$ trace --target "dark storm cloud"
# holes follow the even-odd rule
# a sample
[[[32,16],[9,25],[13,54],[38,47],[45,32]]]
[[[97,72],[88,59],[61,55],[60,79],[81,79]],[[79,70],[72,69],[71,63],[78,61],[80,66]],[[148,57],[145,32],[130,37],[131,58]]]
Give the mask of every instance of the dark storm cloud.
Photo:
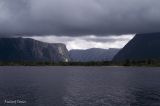
[[[33,35],[45,35],[49,34],[60,35],[92,35],[90,34],[97,35],[107,35],[114,34],[116,35],[121,34],[151,32],[156,32],[160,31],[160,1],[158,0],[0,0],[0,33],[3,35],[12,35],[16,34]]]

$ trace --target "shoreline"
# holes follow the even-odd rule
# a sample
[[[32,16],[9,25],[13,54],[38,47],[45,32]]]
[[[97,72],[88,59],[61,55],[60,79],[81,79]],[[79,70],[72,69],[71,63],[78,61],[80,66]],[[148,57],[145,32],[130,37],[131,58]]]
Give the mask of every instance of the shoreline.
[[[139,68],[143,67],[147,68],[152,67],[154,68],[155,67],[155,68],[158,67],[156,68],[160,67],[160,66],[105,66],[106,65],[102,66],[103,65],[99,66],[97,66],[93,65],[95,66],[91,66],[77,65],[73,66],[69,65],[0,65],[0,67],[110,67],[117,68],[121,67],[128,68],[133,67],[137,68],[135,67]]]
[[[102,67],[106,66],[104,67],[160,67],[160,61],[152,60],[146,60],[142,61],[123,61],[119,62],[113,61],[100,61],[94,62],[96,61],[86,62],[47,62],[43,61],[45,62],[41,61],[43,62],[39,61],[0,61],[0,66],[76,66],[74,67],[79,66],[85,66],[89,67],[89,66],[93,67],[95,66]]]

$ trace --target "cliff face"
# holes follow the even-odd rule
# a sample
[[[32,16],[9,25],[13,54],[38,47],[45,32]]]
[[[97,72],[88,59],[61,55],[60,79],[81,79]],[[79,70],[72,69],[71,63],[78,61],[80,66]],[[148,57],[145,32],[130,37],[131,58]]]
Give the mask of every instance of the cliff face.
[[[130,60],[139,60],[156,59],[160,59],[160,33],[149,33],[147,34],[137,34],[123,49],[115,56],[113,60],[116,61],[121,61],[129,59]]]
[[[28,38],[0,38],[0,61],[48,61],[57,62],[61,61],[65,62],[69,61],[69,57],[68,50],[67,50],[65,45],[63,44],[56,44],[46,43],[35,40]]]
[[[108,61],[112,60],[113,56],[120,50],[118,49],[111,49],[113,48],[109,49],[104,49],[94,48],[90,48],[92,49],[82,50],[73,50],[69,51],[70,57],[72,62],[73,61],[78,62],[76,61],[82,62],[97,61]]]

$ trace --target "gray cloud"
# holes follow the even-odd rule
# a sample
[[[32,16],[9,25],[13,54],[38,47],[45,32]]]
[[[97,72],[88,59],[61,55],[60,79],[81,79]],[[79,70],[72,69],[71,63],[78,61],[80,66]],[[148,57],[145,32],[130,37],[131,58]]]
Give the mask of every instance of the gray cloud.
[[[92,34],[97,35],[107,35],[114,34],[116,35],[121,34],[151,32],[156,32],[160,31],[160,1],[158,0],[0,0],[0,31],[1,35],[12,35],[16,34],[33,35],[46,35],[50,34],[59,35],[90,35]]]

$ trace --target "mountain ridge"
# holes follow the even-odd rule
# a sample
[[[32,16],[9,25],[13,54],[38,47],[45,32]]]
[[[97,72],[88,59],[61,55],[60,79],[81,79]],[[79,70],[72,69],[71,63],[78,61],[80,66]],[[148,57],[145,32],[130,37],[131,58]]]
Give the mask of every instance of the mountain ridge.
[[[120,50],[118,49],[113,48],[107,49],[95,48],[91,48],[89,49],[84,50],[80,49],[75,49],[74,51],[74,49],[69,51],[70,57],[72,62],[73,61],[78,62],[82,62],[97,61],[108,61],[112,60],[113,56]]]

